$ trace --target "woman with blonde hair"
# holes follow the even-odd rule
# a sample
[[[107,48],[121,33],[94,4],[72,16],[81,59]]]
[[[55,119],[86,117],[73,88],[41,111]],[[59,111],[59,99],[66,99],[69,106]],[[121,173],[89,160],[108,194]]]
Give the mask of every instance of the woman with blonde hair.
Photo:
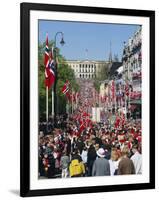
[[[133,163],[132,160],[131,161],[128,157],[129,153],[129,149],[126,147],[125,146],[122,150],[121,154],[122,154],[121,160],[120,160],[118,168],[118,175],[124,175],[131,174],[135,174],[135,168]]]
[[[119,155],[116,148],[112,148],[111,153],[111,157],[109,161],[110,167],[110,175],[112,176],[116,175],[118,170],[118,165],[119,161],[118,158],[119,160]]]

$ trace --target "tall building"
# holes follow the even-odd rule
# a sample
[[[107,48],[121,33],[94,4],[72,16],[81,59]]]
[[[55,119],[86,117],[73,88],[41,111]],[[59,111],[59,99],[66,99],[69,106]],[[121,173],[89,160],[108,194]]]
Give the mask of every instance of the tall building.
[[[123,78],[129,83],[131,87],[130,100],[130,107],[135,115],[140,118],[141,116],[141,96],[142,90],[141,92],[142,76],[142,27],[139,27],[139,28],[135,33],[128,41],[128,42],[124,44],[123,57],[122,59],[123,63]]]
[[[101,72],[102,74],[104,69],[105,71],[108,66],[109,62],[105,61],[86,60],[67,60],[68,65],[74,70],[75,76],[76,78],[85,79],[92,79],[97,77],[100,72]]]

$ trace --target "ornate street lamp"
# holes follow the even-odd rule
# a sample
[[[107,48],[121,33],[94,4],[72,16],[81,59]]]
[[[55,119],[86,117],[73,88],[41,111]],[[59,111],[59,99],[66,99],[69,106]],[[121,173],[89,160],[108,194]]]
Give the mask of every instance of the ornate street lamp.
[[[54,43],[55,41],[55,49],[56,47],[56,41],[57,35],[61,34],[59,35],[61,35],[61,39],[60,44],[63,46],[65,43],[64,39],[64,35],[63,32],[60,31],[56,33],[55,36]]]
[[[58,34],[59,35],[61,35],[61,39],[60,44],[63,46],[65,43],[64,39],[64,35],[63,32],[60,31],[55,34],[54,43],[55,41],[54,47],[54,51],[55,67],[55,71],[56,77],[53,89],[54,91],[54,121],[55,119],[54,123],[55,122],[57,117],[58,111],[58,97],[56,89],[57,89],[58,73],[58,63],[56,58],[57,56],[57,47],[56,42]]]

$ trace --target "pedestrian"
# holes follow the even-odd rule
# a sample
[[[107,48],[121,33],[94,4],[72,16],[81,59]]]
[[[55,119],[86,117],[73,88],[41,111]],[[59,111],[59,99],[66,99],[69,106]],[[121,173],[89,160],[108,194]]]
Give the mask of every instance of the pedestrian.
[[[62,173],[61,177],[63,178],[67,178],[69,173],[68,174],[68,169],[70,161],[69,156],[68,158],[67,153],[68,152],[64,151],[62,156],[61,159],[61,163]]]
[[[78,149],[81,155],[84,145],[84,144],[81,138],[79,137],[78,139],[77,137],[76,146]]]
[[[142,156],[139,152],[138,149],[138,145],[134,144],[136,145],[133,145],[132,149],[133,155],[131,158],[132,161],[134,165],[135,169],[135,173],[138,174],[142,174]]]
[[[84,165],[85,166],[86,174],[85,173],[86,177],[88,174],[87,161],[88,150],[87,149],[85,145],[82,151],[81,157]]]
[[[92,172],[92,176],[106,176],[110,175],[110,165],[108,160],[104,158],[105,156],[105,152],[103,148],[100,148],[97,152],[98,159],[94,161]]]
[[[48,171],[49,165],[48,154],[44,154],[43,162],[44,172],[44,176],[47,177],[48,177]]]
[[[81,177],[85,175],[85,167],[82,161],[82,159],[80,155],[79,156],[79,151],[80,150],[76,149],[72,156],[71,163],[70,162],[69,169],[70,177]]]
[[[55,174],[55,160],[53,154],[49,154],[48,157],[48,165],[49,163],[48,172],[48,178],[53,178]]]
[[[94,162],[95,161],[97,156],[96,151],[94,146],[90,141],[90,145],[88,150],[87,161],[88,172],[88,176],[92,176],[92,170]]]
[[[86,147],[85,145],[82,151],[81,157],[84,164],[87,163],[87,156],[88,152]]]
[[[70,155],[71,151],[71,141],[70,136],[66,136],[66,144],[65,142],[66,146],[67,155]]]
[[[112,176],[117,175],[118,171],[118,164],[119,164],[118,160],[119,156],[117,155],[119,155],[117,151],[117,149],[113,148],[112,147],[111,156],[111,157],[109,161],[110,167],[110,175]]]
[[[123,147],[122,152],[121,151],[122,155],[121,160],[120,160],[118,168],[118,175],[124,175],[131,174],[135,174],[135,168],[133,163],[132,160],[131,161],[128,157],[129,153],[129,149],[127,147]]]

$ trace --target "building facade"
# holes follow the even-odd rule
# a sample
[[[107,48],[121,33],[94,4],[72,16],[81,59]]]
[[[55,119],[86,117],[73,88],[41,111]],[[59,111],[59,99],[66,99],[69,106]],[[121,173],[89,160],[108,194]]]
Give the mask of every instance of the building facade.
[[[123,77],[126,82],[128,82],[131,87],[130,93],[129,96],[129,101],[130,103],[129,108],[135,113],[136,117],[141,117],[141,106],[142,82],[142,28],[140,27],[124,46],[123,55],[122,62],[123,60],[122,66],[123,64]]]
[[[85,79],[92,79],[97,77],[100,72],[102,72],[102,70],[107,68],[109,62],[105,61],[101,61],[85,60],[81,61],[79,60],[67,60],[68,65],[74,70],[75,76],[76,78]]]
[[[108,69],[109,69],[109,80],[105,81],[102,82],[100,86],[100,96],[102,101],[101,106],[105,108],[105,110],[110,110],[113,112],[117,112],[115,111],[121,112],[125,114],[127,118],[133,117],[135,119],[141,119],[142,87],[142,40],[141,35],[142,37],[142,30],[140,26],[139,28],[135,33],[128,41],[127,43],[124,43],[124,47],[123,51],[122,62],[110,62]]]

